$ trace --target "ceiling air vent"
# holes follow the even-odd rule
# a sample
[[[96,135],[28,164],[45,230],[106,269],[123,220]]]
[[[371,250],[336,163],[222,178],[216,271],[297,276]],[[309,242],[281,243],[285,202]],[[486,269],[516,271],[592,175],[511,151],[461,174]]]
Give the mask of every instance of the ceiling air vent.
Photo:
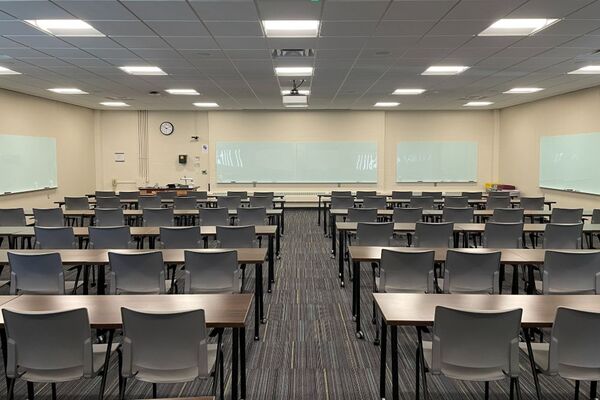
[[[315,53],[313,49],[274,49],[272,52],[272,56],[275,58],[295,58],[310,57],[314,57]]]

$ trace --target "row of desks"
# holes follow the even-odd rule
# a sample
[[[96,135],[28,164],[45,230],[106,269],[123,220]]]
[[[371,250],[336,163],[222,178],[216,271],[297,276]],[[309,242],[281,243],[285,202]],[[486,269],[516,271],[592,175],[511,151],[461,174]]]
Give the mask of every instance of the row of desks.
[[[95,296],[45,296],[33,295],[11,296],[0,296],[0,310],[6,309],[18,312],[50,312],[63,311],[81,308],[87,309],[91,328],[109,330],[109,349],[113,336],[114,330],[122,328],[121,308],[128,308],[140,311],[170,313],[201,309],[205,310],[206,324],[208,328],[231,328],[233,332],[232,343],[232,382],[231,399],[246,398],[245,322],[251,306],[252,296],[248,294],[235,294],[229,295],[211,294],[209,295],[117,295]],[[0,335],[4,360],[6,361],[6,337],[3,318],[0,311]],[[111,353],[107,352],[107,359]]]

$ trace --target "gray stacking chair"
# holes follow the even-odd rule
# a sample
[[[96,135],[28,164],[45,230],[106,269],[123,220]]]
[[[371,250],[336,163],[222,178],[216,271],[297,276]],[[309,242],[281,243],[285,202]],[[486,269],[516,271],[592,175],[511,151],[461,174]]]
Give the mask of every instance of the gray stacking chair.
[[[158,190],[157,195],[161,200],[172,200],[177,197],[177,193],[178,192],[169,190],[167,191],[159,191]]]
[[[590,381],[590,399],[596,398],[597,383],[600,379],[600,371],[598,367],[600,360],[600,348],[598,344],[598,338],[600,334],[600,313],[562,307],[558,307],[556,313],[549,343],[530,343],[531,347],[524,343],[520,343],[521,350],[528,354],[533,375],[538,400],[542,398],[538,377],[540,373],[547,376],[559,376],[564,379],[575,380],[575,399],[579,399],[580,381]]]
[[[332,191],[331,193],[331,197],[352,197],[352,192],[350,191],[343,191],[340,190],[336,191]]]
[[[230,210],[235,210],[241,206],[241,197],[237,196],[221,196],[217,197],[217,207],[222,208],[226,208]]]
[[[354,198],[351,196],[332,196],[331,199],[330,209],[346,209],[353,208],[354,206]]]
[[[119,208],[95,208],[95,226],[121,226],[125,225],[125,221],[124,216],[123,209]]]
[[[413,195],[412,191],[392,191],[391,195],[392,199],[401,200],[407,200],[414,196]]]
[[[500,294],[500,266],[501,252],[497,251],[493,252],[478,253],[474,253],[457,250],[448,250],[446,258],[443,282],[437,282],[442,288],[444,293],[475,293]]]
[[[595,209],[592,211],[592,215],[591,222],[593,224],[600,224],[600,209]],[[600,234],[596,233],[597,234],[590,234],[589,237],[589,242],[588,244],[590,248],[594,248],[594,236],[596,236],[599,240],[600,238]],[[0,221],[1,219],[2,218],[0,214]],[[0,239],[0,243],[1,245],[1,241]],[[1,221],[0,224],[1,226]]]
[[[494,210],[498,208],[510,208],[511,206],[511,199],[510,197],[502,196],[489,196],[486,202],[486,204],[485,208],[489,210]]]
[[[583,214],[583,209],[581,208],[576,209],[558,208],[553,208],[552,211],[550,221],[553,223],[564,223],[569,224],[582,222]]]
[[[143,225],[147,227],[174,226],[174,214],[172,208],[145,208],[143,211]]]
[[[582,249],[582,241],[583,223],[552,223],[546,224],[543,240],[543,245],[545,249]]]
[[[51,384],[52,397],[56,398],[56,384],[80,379],[101,376],[99,399],[103,399],[108,367],[105,363],[108,344],[94,344],[87,309],[83,308],[56,312],[44,312],[18,313],[5,308],[3,314],[7,339],[7,349],[6,376],[10,381],[8,398],[12,397],[16,380],[23,379],[32,390],[34,383]],[[109,357],[117,350],[118,344],[112,344]]]
[[[523,235],[523,223],[521,222],[512,223],[494,222],[486,222],[483,237],[483,248],[523,248],[523,243],[522,239]]]
[[[82,196],[80,197],[66,197],[64,198],[65,202],[65,210],[87,210],[90,208],[89,205],[89,201],[87,197],[86,196]]]
[[[363,207],[368,208],[382,209],[386,209],[387,207],[387,200],[386,196],[369,196],[364,198],[363,203]]]
[[[0,226],[11,227],[26,226],[26,219],[23,208],[0,208]],[[0,246],[2,245],[4,238],[0,236]],[[22,238],[22,244],[24,247],[24,242],[25,238]],[[0,287],[2,284],[0,281]]]
[[[520,207],[526,210],[543,210],[545,206],[545,198],[543,197],[521,197],[520,200]]]
[[[464,196],[446,196],[444,200],[444,207],[461,208],[469,207],[468,198]]]
[[[35,248],[44,249],[71,249],[78,248],[78,243],[75,238],[73,228],[71,227],[50,227],[34,226],[35,238]]]
[[[123,200],[136,200],[140,198],[140,192],[138,191],[120,191],[119,194],[119,198]]]
[[[116,192],[114,191],[102,191],[96,190],[95,192],[95,196],[96,198],[101,197],[114,197],[116,196]]]
[[[195,210],[197,207],[197,199],[194,197],[189,196],[191,197],[175,197],[173,200],[173,205],[174,209],[185,210]]]
[[[457,380],[485,382],[486,399],[489,393],[489,382],[510,378],[511,393],[515,386],[518,400],[522,397],[519,379],[519,337],[522,309],[502,311],[471,311],[459,310],[438,306],[435,311],[432,341],[421,341],[421,330],[418,330],[420,344],[417,353],[417,399],[419,384],[419,370],[423,379],[423,389],[427,394],[426,370],[433,375],[441,375]]]
[[[160,198],[157,196],[139,196],[138,201],[138,205],[139,209],[152,208],[161,208],[162,203]]]
[[[60,208],[49,208],[43,209],[37,208],[33,208],[33,212],[36,226],[53,227],[61,227],[65,226],[64,219],[63,210]]]
[[[243,200],[248,198],[248,192],[246,191],[227,191],[227,196],[230,197],[238,197]]]
[[[542,282],[536,281],[536,287],[542,294],[600,294],[600,251],[581,253],[577,253],[566,251],[551,251],[549,250],[545,252],[544,264],[542,274]]]
[[[380,268],[380,272],[379,276],[376,280],[376,291],[390,293],[434,293],[434,262],[435,252],[431,250],[409,251],[402,251],[383,249],[381,255]]]
[[[185,260],[185,272],[184,293],[237,293],[241,292],[242,288],[241,270],[238,266],[237,251],[233,250],[211,251],[190,251],[186,250],[184,254]]]
[[[267,213],[265,207],[241,207],[237,209],[237,217],[239,225],[264,225],[268,224]]]
[[[471,207],[450,207],[444,206],[442,213],[442,222],[465,223],[473,223],[474,213],[474,209]]]
[[[419,208],[405,208],[397,207],[399,208],[394,208],[393,213],[393,222],[398,223],[412,223],[421,222],[423,219],[423,208],[417,207]]]
[[[443,197],[443,193],[439,191],[424,191],[421,193],[421,197],[431,197],[435,199],[442,199]]]
[[[188,191],[187,196],[191,197],[195,197],[197,199],[201,200],[205,200],[208,198],[208,194],[207,191]]]
[[[256,247],[256,239],[255,226],[251,225],[252,226],[216,226],[216,239],[220,248],[249,248]]]
[[[230,225],[230,220],[227,208],[223,207],[217,208],[203,208],[199,209],[199,224],[202,226],[216,226],[223,225],[225,226]]]
[[[110,276],[110,281],[109,294],[165,294],[171,287],[171,281],[165,281],[165,268],[161,251],[151,251],[131,254],[132,253],[109,252]]]
[[[413,240],[413,246],[416,247],[444,248],[453,247],[453,222],[437,223],[430,223],[416,222],[415,232]]]
[[[433,209],[435,205],[433,197],[411,197],[409,205],[410,208],[412,208]]]
[[[109,227],[89,227],[89,247],[93,249],[132,249],[136,247],[135,243],[132,240],[129,226],[111,226]]]
[[[493,190],[488,192],[488,197],[494,197],[496,198],[501,197],[505,198],[506,197],[511,198],[511,196],[510,191],[499,191]]]
[[[255,196],[257,195],[250,197],[249,201],[250,205],[250,207],[262,207],[266,209],[273,209],[273,197],[271,196]]]
[[[148,313],[122,308],[123,332],[122,350],[123,360],[121,375],[123,382],[120,393],[120,398],[124,398],[127,381],[132,379],[153,384],[153,397],[156,398],[157,384],[173,384],[193,381],[198,378],[206,378],[214,371],[211,394],[216,394],[218,380],[220,376],[220,394],[224,392],[223,373],[223,356],[221,348],[222,330],[218,331],[218,344],[208,344],[209,334],[206,326],[205,313],[202,309],[172,313]]]
[[[377,222],[377,209],[373,208],[348,208],[348,214],[346,220],[348,222]]]
[[[65,281],[62,261],[59,253],[27,254],[8,252],[8,258],[10,266],[10,295],[25,294],[48,294],[65,295],[68,291],[73,292],[76,286],[73,281]]]
[[[524,208],[497,208],[493,210],[493,215],[489,221],[496,222],[508,222],[506,223],[523,222],[524,220]]]
[[[356,198],[359,199],[363,199],[367,197],[372,197],[377,196],[377,192],[375,191],[357,191],[356,194]]]
[[[254,197],[269,197],[274,198],[275,194],[275,192],[271,191],[255,191],[253,194]]]
[[[461,195],[468,198],[468,200],[478,200],[482,199],[483,192],[462,192]]]
[[[357,225],[357,245],[362,246],[390,246],[390,243],[393,236],[394,226],[393,222],[359,222]]]
[[[203,248],[202,236],[201,236],[199,227],[195,226],[190,226],[188,227],[160,227],[160,247],[167,249],[176,249],[199,248]]]
[[[96,208],[121,208],[121,205],[120,198],[114,196],[112,197],[96,197]]]

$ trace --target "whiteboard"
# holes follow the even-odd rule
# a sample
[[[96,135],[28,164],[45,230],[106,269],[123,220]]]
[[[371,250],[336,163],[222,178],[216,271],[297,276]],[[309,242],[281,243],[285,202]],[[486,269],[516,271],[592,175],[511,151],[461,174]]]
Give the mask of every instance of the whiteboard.
[[[6,194],[30,191],[57,187],[56,139],[47,137],[11,135],[0,135],[0,194]]]
[[[445,142],[435,141],[406,141],[397,144],[396,167],[396,182],[477,182],[478,146],[476,142],[463,142],[449,141]]]
[[[600,168],[598,168],[598,157],[600,149],[600,133],[586,133],[582,134],[551,136],[541,136],[540,141],[540,164],[539,187],[546,188],[582,192],[594,194],[600,194]]]
[[[377,144],[373,142],[355,142],[345,141],[327,142],[323,141],[305,142],[291,142],[257,141],[252,142],[216,142],[216,168],[217,182],[222,183],[371,183],[377,182]]]

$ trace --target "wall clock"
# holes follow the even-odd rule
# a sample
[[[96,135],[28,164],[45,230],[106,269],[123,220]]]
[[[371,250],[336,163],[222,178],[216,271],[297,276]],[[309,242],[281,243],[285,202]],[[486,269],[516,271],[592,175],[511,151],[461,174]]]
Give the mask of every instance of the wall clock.
[[[160,131],[163,135],[167,136],[171,135],[174,131],[174,125],[170,122],[162,122],[160,125]]]

